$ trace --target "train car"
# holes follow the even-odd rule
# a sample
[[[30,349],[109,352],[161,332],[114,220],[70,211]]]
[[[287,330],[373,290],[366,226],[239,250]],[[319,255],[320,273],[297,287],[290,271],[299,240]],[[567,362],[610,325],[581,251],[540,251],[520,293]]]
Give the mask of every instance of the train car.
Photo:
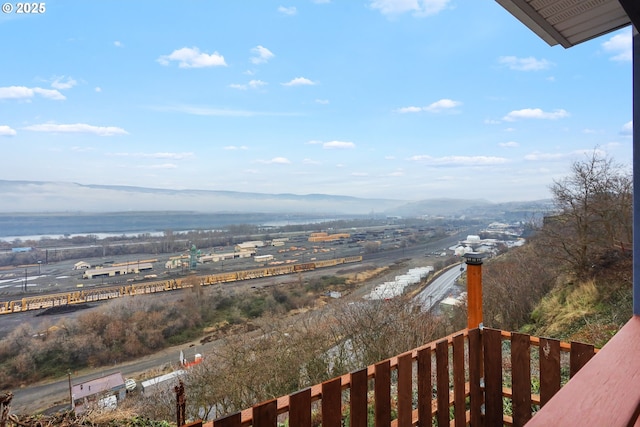
[[[138,285],[129,284],[110,287],[33,297],[27,297],[17,300],[6,302],[0,302],[0,314],[16,313],[21,311],[34,310],[63,305],[105,300],[127,296],[140,295],[179,289],[191,282],[185,281],[181,278],[142,283]],[[198,276],[201,285],[212,285],[250,279],[290,274],[314,270],[318,268],[329,267],[342,264],[362,261],[362,256],[351,256],[351,257],[323,260],[318,260],[311,262],[270,267],[234,272],[221,273],[205,276]]]
[[[329,259],[327,260],[319,260],[315,262],[317,268],[321,268],[334,266],[343,263],[339,261],[342,259]]]
[[[301,272],[314,270],[316,267],[316,262],[310,262],[308,263],[294,264],[294,272]]]

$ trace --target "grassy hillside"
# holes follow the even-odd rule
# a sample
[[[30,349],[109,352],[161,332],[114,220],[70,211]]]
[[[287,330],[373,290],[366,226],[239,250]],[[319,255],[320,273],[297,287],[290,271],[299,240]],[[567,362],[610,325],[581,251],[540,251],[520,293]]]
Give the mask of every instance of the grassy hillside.
[[[552,337],[568,341],[579,341],[593,344],[597,347],[602,347],[632,316],[633,301],[632,294],[632,260],[629,254],[622,255],[609,265],[597,267],[598,271],[591,278],[579,280],[570,276],[559,276],[556,285],[536,306],[531,314],[531,321],[521,329],[525,332],[533,335]]]

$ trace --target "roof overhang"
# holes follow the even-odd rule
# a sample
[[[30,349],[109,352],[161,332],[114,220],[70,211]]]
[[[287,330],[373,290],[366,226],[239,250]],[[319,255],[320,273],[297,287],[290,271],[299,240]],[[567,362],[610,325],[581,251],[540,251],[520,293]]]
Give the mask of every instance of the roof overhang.
[[[495,0],[503,7],[551,46],[559,44],[567,48],[624,27],[638,21],[638,6],[635,0]]]

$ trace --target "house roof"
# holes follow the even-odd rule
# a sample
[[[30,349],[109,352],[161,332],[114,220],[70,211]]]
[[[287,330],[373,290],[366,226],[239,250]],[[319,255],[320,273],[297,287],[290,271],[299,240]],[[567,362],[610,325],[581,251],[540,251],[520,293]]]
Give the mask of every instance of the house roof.
[[[559,44],[567,48],[629,25],[632,21],[631,17],[637,19],[637,6],[630,4],[634,1],[616,0],[495,0],[503,7],[551,46]],[[629,14],[625,7],[635,9]]]
[[[89,396],[123,388],[125,384],[122,374],[119,372],[113,374],[91,380],[83,383],[77,384],[72,386],[72,395],[74,400],[83,398]]]

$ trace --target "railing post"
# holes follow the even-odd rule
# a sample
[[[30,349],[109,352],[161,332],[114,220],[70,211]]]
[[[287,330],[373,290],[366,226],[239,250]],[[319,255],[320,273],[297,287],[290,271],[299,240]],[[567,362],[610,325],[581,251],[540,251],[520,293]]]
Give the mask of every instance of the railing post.
[[[470,425],[473,427],[483,426],[484,385],[483,344],[481,330],[476,328],[469,331],[468,336],[469,344],[469,361],[470,401]]]
[[[185,389],[184,384],[182,380],[180,380],[179,385],[174,387],[174,390],[176,394],[176,418],[177,426],[183,426],[186,422],[186,406]]]
[[[375,427],[385,427],[391,425],[391,375],[390,360],[385,361],[374,364],[374,377],[375,381],[374,388],[374,410],[375,418],[374,423]]]

